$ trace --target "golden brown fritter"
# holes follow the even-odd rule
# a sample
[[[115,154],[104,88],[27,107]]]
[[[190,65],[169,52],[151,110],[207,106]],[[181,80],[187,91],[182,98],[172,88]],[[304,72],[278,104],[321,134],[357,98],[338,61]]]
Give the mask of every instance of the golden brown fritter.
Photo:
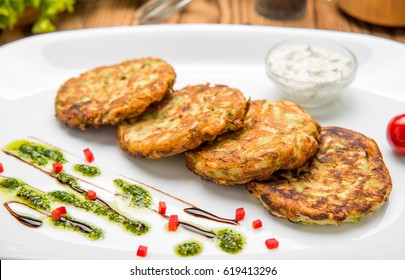
[[[242,124],[248,102],[240,91],[223,85],[210,86],[206,85],[196,85],[187,87],[169,94],[159,103],[154,104],[143,115],[121,124],[117,128],[116,133],[118,141],[122,149],[135,157],[156,158],[175,155],[196,147],[205,141],[211,141],[218,135],[230,130],[237,130]]]
[[[298,105],[292,102],[282,100],[275,102],[264,100],[252,101],[243,126],[239,131],[221,135],[216,139],[186,153],[187,167],[204,179],[210,180],[222,185],[244,184],[254,179],[261,180],[268,179],[272,173],[279,169],[290,169],[295,168],[303,164],[316,153],[318,147],[319,125],[311,116]]]
[[[172,88],[175,81],[176,74],[172,66],[158,58],[149,58],[151,57],[134,60],[129,60],[115,65],[99,67],[86,72],[77,77],[69,79],[59,89],[55,101],[55,105],[56,117],[70,127],[78,127],[85,130],[88,126],[115,125],[128,118],[137,116],[143,112],[152,103],[156,101],[160,101]]]
[[[375,141],[357,132],[337,127],[324,127],[321,131],[320,145],[319,150],[314,158],[301,167],[294,170],[277,172],[271,179],[265,182],[250,182],[247,186],[248,191],[260,200],[264,207],[274,216],[286,218],[292,222],[306,224],[339,224],[343,222],[358,222],[367,214],[377,210],[385,203],[392,189],[392,184],[388,169],[385,165],[379,149]]]

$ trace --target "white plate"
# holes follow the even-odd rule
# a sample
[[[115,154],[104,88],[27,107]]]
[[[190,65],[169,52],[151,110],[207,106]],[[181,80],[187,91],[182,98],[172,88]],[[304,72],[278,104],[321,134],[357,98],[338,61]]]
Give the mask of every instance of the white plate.
[[[204,243],[205,251],[196,259],[351,259],[356,258],[401,259],[405,258],[405,177],[403,173],[405,158],[394,155],[387,144],[385,137],[386,125],[391,117],[404,112],[405,64],[405,45],[376,37],[346,33],[299,29],[226,25],[161,25],[155,26],[109,28],[54,33],[32,37],[0,47],[0,117],[1,121],[0,146],[4,147],[10,141],[32,135],[80,155],[83,148],[90,147],[96,156],[96,165],[133,177],[221,216],[233,217],[235,208],[244,207],[247,213],[245,220],[234,229],[243,233],[247,239],[246,249],[239,255],[229,255],[218,250],[210,241],[195,237]],[[281,40],[297,36],[322,37],[337,41],[351,49],[358,58],[360,64],[356,80],[336,102],[324,108],[309,111],[322,125],[337,125],[358,131],[377,140],[393,179],[393,190],[388,203],[380,210],[359,223],[336,226],[309,226],[297,225],[270,215],[242,188],[221,187],[201,180],[186,168],[182,156],[153,160],[136,160],[119,151],[112,128],[93,129],[83,132],[65,127],[54,118],[53,100],[58,86],[68,78],[93,67],[119,62],[126,59],[148,56],[161,57],[173,65],[178,74],[175,88],[198,83],[226,84],[238,88],[253,99],[265,98],[275,100],[282,98],[264,73],[264,55],[270,47]],[[141,244],[149,246],[148,259],[167,259],[178,258],[173,252],[173,245],[193,236],[184,230],[174,233],[166,233],[164,220],[158,217],[151,220],[153,228],[150,234],[140,237],[132,236],[111,225],[104,225],[103,220],[78,212],[83,217],[103,226],[107,232],[105,240],[93,242],[76,233],[47,228],[34,230],[21,225],[0,206],[0,258],[55,258],[134,259],[137,247]],[[18,177],[37,187],[56,184],[43,174],[0,152],[0,160],[7,170],[1,175]],[[274,236],[280,241],[280,248],[272,251],[266,250],[263,241]],[[217,223],[213,224],[179,213],[187,221],[217,228],[226,227]],[[263,221],[263,228],[255,232],[251,227],[251,221],[258,218]],[[181,212],[181,206],[174,202],[168,206]],[[134,216],[144,215],[135,211]]]

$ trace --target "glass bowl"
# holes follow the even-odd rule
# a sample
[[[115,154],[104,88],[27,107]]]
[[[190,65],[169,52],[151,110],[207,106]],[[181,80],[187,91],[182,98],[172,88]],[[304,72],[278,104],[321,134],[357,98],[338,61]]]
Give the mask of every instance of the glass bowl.
[[[283,93],[285,98],[295,102],[306,108],[322,106],[336,99],[346,87],[352,83],[356,74],[358,63],[356,57],[350,50],[343,46],[332,41],[321,39],[312,39],[304,38],[302,39],[291,39],[280,43],[271,48],[266,55],[265,62],[267,75]]]

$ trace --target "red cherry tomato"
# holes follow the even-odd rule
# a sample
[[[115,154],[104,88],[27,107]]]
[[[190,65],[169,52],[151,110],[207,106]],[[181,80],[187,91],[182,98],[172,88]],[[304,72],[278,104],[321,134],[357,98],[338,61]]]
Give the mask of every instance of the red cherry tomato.
[[[387,127],[387,140],[394,152],[399,153],[397,154],[405,155],[405,114],[401,114],[391,119]]]

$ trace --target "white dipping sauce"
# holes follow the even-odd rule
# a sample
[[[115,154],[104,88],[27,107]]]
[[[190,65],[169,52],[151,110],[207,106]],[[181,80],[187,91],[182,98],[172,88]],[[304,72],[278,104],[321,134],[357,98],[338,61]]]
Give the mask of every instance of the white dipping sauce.
[[[304,43],[297,43],[295,44],[288,44],[275,48],[271,51],[266,59],[268,70],[268,74],[288,98],[306,107],[313,107],[320,106],[336,98],[343,88],[344,88],[354,80],[354,73],[357,67],[356,61],[351,55],[340,52],[320,46],[311,45]]]
[[[335,81],[340,79],[344,76],[348,74],[353,70],[354,66],[352,59],[337,52],[331,51],[325,48],[305,45],[294,45],[278,49],[268,57],[268,63],[272,65],[272,68],[275,73],[287,79],[290,79],[296,81],[317,84]]]

